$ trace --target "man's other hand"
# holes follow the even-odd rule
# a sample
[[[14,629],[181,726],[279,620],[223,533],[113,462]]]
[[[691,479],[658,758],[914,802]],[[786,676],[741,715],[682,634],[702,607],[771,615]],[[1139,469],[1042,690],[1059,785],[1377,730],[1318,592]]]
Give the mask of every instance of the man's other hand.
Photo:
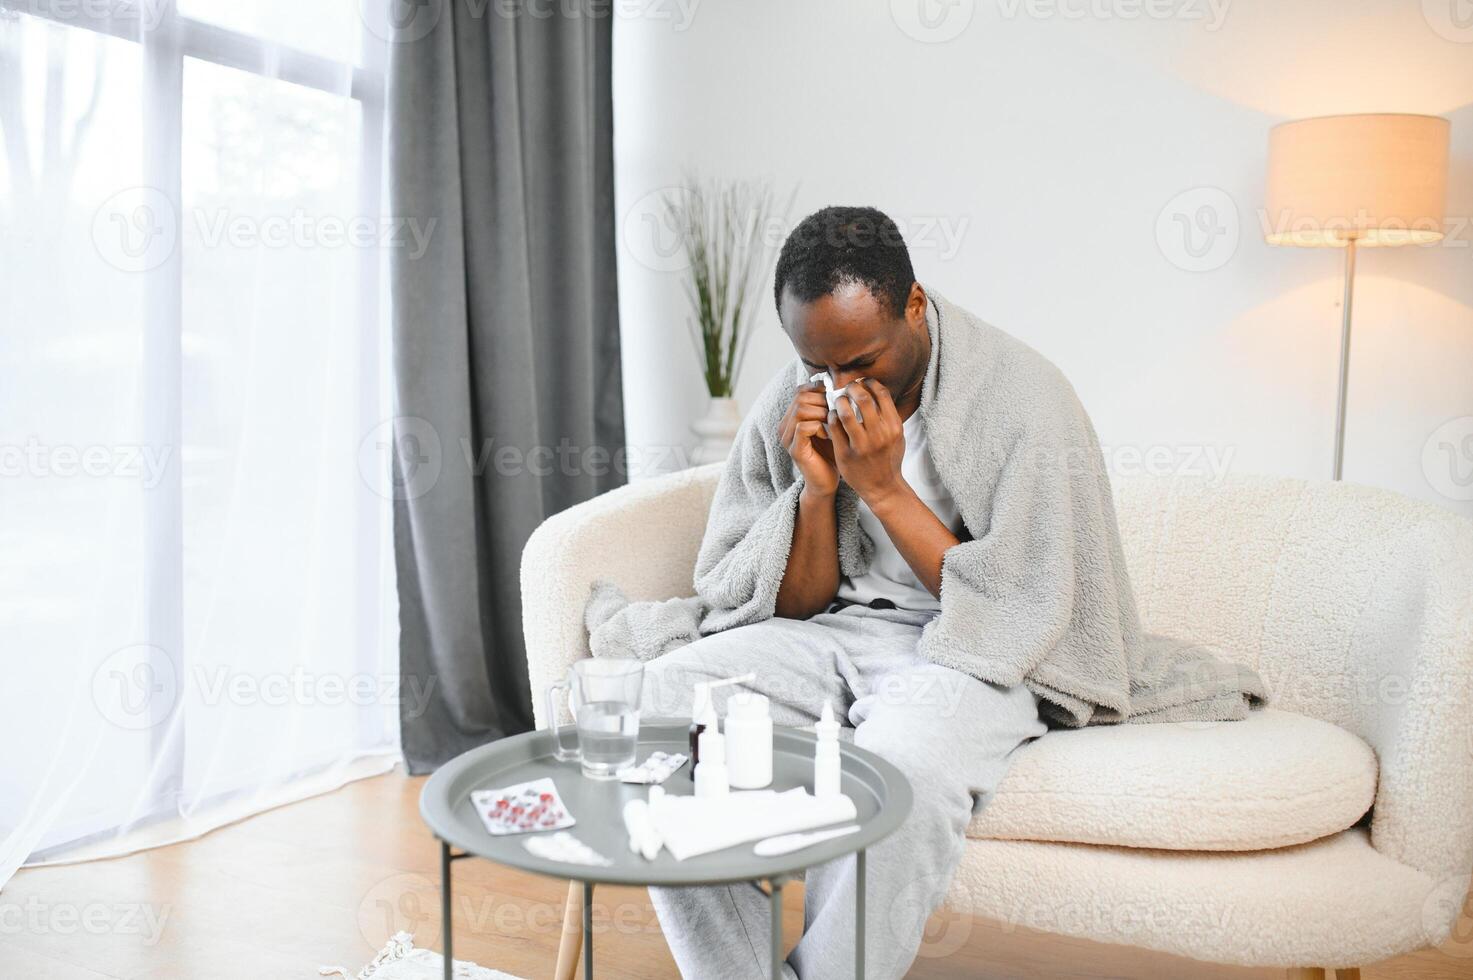
[[[837,491],[839,472],[835,462],[834,445],[826,435],[824,426],[830,419],[822,382],[807,382],[799,387],[780,427],[780,439],[805,479],[805,491],[831,498]]]
[[[872,509],[882,499],[906,488],[901,469],[905,448],[903,424],[889,390],[879,381],[868,378],[849,383],[846,390],[849,397],[836,399],[836,409],[829,421],[834,460],[839,474]],[[858,403],[858,416],[853,403]]]

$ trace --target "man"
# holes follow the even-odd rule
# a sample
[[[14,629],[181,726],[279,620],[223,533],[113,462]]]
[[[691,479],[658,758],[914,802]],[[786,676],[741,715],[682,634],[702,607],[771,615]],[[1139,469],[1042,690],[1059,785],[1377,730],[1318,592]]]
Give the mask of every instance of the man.
[[[915,806],[902,827],[868,851],[866,964],[872,977],[901,977],[917,954],[927,916],[942,902],[964,850],[966,826],[995,792],[1018,748],[1046,733],[1045,715],[1063,724],[1241,717],[1265,693],[1255,674],[1141,635],[1097,438],[1068,381],[1037,352],[922,287],[894,222],[871,208],[829,207],[805,218],[783,246],[774,277],[779,318],[799,358],[774,376],[745,420],[716,491],[696,568],[696,597],[628,605],[610,585],[597,586],[588,614],[594,654],[648,657],[647,715],[688,714],[693,683],[753,672],[778,724],[812,725],[826,699],[852,727],[852,740],[897,764],[913,785]],[[682,974],[700,980],[767,976],[768,900],[750,885],[651,890],[652,900]],[[807,870],[804,935],[785,963],[786,975],[811,980],[854,975],[855,861],[842,859]],[[830,408],[823,383],[808,379],[825,371],[840,393]]]

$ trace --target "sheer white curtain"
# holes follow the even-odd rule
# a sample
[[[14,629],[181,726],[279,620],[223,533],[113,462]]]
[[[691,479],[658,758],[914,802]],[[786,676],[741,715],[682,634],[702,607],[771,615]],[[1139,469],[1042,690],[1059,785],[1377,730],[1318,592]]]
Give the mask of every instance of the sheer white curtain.
[[[416,246],[416,233],[380,213],[383,43],[354,0],[107,0],[63,2],[0,0],[0,600],[0,885],[21,863],[107,853],[194,835],[233,818],[388,768],[397,760],[399,691],[388,483],[384,249]]]

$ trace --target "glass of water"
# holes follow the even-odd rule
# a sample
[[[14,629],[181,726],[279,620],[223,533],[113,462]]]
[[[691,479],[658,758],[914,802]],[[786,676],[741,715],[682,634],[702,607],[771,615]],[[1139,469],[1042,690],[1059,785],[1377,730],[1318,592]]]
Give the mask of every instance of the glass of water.
[[[560,761],[579,761],[585,777],[604,780],[615,779],[620,770],[635,765],[644,664],[637,660],[586,658],[573,663],[568,680],[549,686],[547,693],[549,721],[555,744],[555,757]],[[565,688],[571,691],[569,702],[576,723],[577,748],[564,747],[558,722],[558,703],[554,693]]]

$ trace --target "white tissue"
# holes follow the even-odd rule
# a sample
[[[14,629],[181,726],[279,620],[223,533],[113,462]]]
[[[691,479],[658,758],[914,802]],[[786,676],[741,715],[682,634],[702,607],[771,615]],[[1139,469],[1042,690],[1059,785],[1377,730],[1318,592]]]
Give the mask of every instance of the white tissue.
[[[835,389],[832,376],[825,371],[813,374],[808,381],[822,381],[825,387],[825,398],[830,411],[836,411],[836,404],[839,397],[843,395],[848,395],[857,421],[863,421],[858,404],[848,390],[848,385]]]
[[[725,796],[704,798],[651,793],[650,817],[664,845],[677,861],[757,839],[857,820],[855,803],[844,794],[816,799],[803,786],[782,792],[771,790],[734,791]]]

